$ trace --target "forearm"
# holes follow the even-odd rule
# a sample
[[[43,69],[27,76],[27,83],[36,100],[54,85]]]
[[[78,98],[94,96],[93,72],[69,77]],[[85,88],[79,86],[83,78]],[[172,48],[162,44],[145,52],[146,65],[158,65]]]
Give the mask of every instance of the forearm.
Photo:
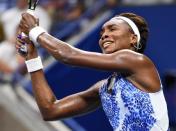
[[[100,100],[98,94],[98,89],[90,89],[86,91],[71,95],[59,100],[56,99],[47,82],[45,79],[44,74],[42,70],[41,70],[31,73],[31,77],[34,94],[36,100],[39,108],[44,120],[56,120],[65,118],[69,117],[78,116],[87,113],[96,109],[100,104]]]
[[[106,64],[111,62],[109,62],[109,60],[111,60],[109,56],[111,55],[107,55],[99,53],[86,51],[76,48],[72,46],[67,43],[55,38],[52,36],[46,33],[44,33],[38,37],[38,41],[42,47],[46,49],[51,55],[55,57],[55,59],[56,59],[65,64],[76,66],[92,68],[101,69],[105,70],[110,68],[110,64]],[[106,66],[107,65],[107,67],[103,67],[102,65]]]
[[[71,95],[59,100],[56,99],[53,93],[49,87],[46,81],[42,70],[38,71],[31,73],[31,77],[34,94],[36,100],[39,108],[44,120],[55,120],[82,115],[92,111],[99,107],[100,103],[100,102],[97,91],[96,93],[89,93],[83,92],[76,94]]]
[[[30,73],[31,77],[32,84],[34,95],[35,98],[37,103],[40,110],[43,115],[44,118],[46,114],[47,115],[49,111],[54,104],[55,100],[56,102],[56,98],[55,96],[51,90],[44,76],[43,70],[41,70],[34,72]]]
[[[43,34],[38,37],[38,41],[42,47],[46,49],[50,54],[58,60],[64,63],[67,63],[68,59],[69,59],[71,54],[74,54],[75,51],[74,51],[73,47],[68,44],[67,43],[55,38],[55,37],[52,36],[46,33]]]
[[[30,73],[32,84],[32,85],[34,96],[37,102],[39,108],[42,114],[46,114],[46,110],[48,113],[48,108],[49,110],[52,105],[53,105],[56,100],[56,99],[47,82],[45,78],[44,73],[42,69],[35,71]],[[27,58],[26,56],[26,60],[29,60],[34,59],[38,57],[36,50],[34,53],[30,54],[28,54]]]
[[[85,92],[83,92],[76,94],[71,95],[59,100],[56,99],[47,82],[45,79],[44,74],[42,70],[41,70],[31,73],[31,77],[34,94],[36,100],[39,108],[44,120],[56,120],[70,117],[82,115],[91,111],[95,110],[100,104],[100,102],[97,93],[91,93],[89,94]]]

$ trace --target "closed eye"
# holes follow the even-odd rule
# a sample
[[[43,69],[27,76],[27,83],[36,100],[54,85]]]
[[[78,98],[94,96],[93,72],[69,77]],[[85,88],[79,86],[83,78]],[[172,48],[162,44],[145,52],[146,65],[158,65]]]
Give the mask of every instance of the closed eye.
[[[111,28],[110,31],[115,31],[116,29],[115,28]]]
[[[102,28],[102,30],[100,32],[100,37],[102,37],[102,36],[106,29],[107,30],[110,32],[112,32],[118,30],[120,28],[118,26],[113,24],[114,25],[109,25],[105,28],[106,27]]]
[[[111,31],[119,30],[118,29],[118,27],[114,25],[113,25],[108,29]]]

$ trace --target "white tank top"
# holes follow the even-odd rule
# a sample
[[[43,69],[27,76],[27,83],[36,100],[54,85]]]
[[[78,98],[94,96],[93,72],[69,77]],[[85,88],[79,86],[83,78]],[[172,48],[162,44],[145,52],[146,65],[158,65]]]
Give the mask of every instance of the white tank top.
[[[163,93],[162,88],[159,92],[153,93],[147,93],[140,90],[136,87],[129,81],[127,79],[120,75],[119,75],[114,78],[114,82],[111,86],[112,77],[110,77],[106,83],[101,87],[99,91],[103,108],[108,118],[110,123],[114,130],[115,131],[167,131],[169,127],[168,115],[166,102]],[[112,89],[110,93],[109,94],[108,90],[112,85]]]

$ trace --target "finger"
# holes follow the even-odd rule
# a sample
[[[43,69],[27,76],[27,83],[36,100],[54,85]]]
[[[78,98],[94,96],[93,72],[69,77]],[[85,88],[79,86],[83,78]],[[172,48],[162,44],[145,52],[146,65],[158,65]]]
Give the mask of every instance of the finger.
[[[37,21],[36,17],[32,15],[29,13],[23,13],[22,16],[22,20],[27,22],[28,21],[33,21],[37,22]]]
[[[22,20],[26,21],[29,17],[32,17],[27,13],[22,13]]]
[[[15,48],[18,50],[23,46],[25,45],[15,44]]]
[[[23,32],[23,29],[28,28],[28,25],[26,21],[22,19],[21,18],[19,26],[21,30],[22,29]]]
[[[15,45],[15,47],[17,50],[21,48],[25,45],[25,43],[20,41],[17,41]]]
[[[22,31],[20,32],[24,32],[25,31],[23,22],[21,21],[20,20],[19,29]]]
[[[27,43],[28,47],[32,48],[30,47],[34,48],[35,46],[31,40],[27,37],[23,37],[20,39],[21,38],[17,38],[18,40],[16,41],[20,40],[18,41],[21,42],[16,44],[20,46],[21,49],[21,45],[22,47],[25,43],[26,45]]]
[[[16,39],[18,42],[23,43],[25,42],[23,39],[21,34],[19,34]]]
[[[21,46],[16,44],[15,46],[16,50],[18,50],[22,47]]]
[[[28,44],[32,44],[32,42],[28,37],[24,37],[21,39],[24,43]]]
[[[20,26],[22,29],[27,28],[28,28],[28,26],[25,21],[21,20],[20,25]]]
[[[17,41],[15,45],[16,51],[18,52],[23,45],[19,42]]]
[[[16,44],[19,45],[24,45],[24,42],[22,40],[18,39],[17,38]]]

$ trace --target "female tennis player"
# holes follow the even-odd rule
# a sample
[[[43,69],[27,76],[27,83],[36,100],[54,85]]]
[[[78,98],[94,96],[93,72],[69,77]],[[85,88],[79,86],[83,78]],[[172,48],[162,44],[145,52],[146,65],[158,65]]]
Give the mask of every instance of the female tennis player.
[[[67,43],[53,37],[37,24],[39,20],[27,13],[23,13],[20,25],[21,31],[27,34],[29,38],[18,39],[16,46],[17,50],[21,47],[24,42],[28,43],[28,53],[25,57],[28,70],[30,72],[34,94],[38,105],[44,120],[54,120],[81,115],[92,111],[101,106],[102,106],[114,131],[164,131],[168,130],[168,120],[167,107],[163,93],[162,86],[158,72],[154,64],[148,57],[143,54],[146,44],[148,36],[148,27],[146,21],[142,17],[132,13],[123,13],[116,16],[111,19],[104,24],[100,33],[101,35],[99,43],[103,53],[90,52],[81,50],[71,46]],[[59,100],[56,99],[45,78],[42,68],[41,60],[34,45],[39,44],[44,48],[59,61],[65,64],[96,69],[106,71],[112,72],[111,76],[104,80],[99,81],[85,91],[71,95]],[[58,85],[58,87],[62,85]]]

